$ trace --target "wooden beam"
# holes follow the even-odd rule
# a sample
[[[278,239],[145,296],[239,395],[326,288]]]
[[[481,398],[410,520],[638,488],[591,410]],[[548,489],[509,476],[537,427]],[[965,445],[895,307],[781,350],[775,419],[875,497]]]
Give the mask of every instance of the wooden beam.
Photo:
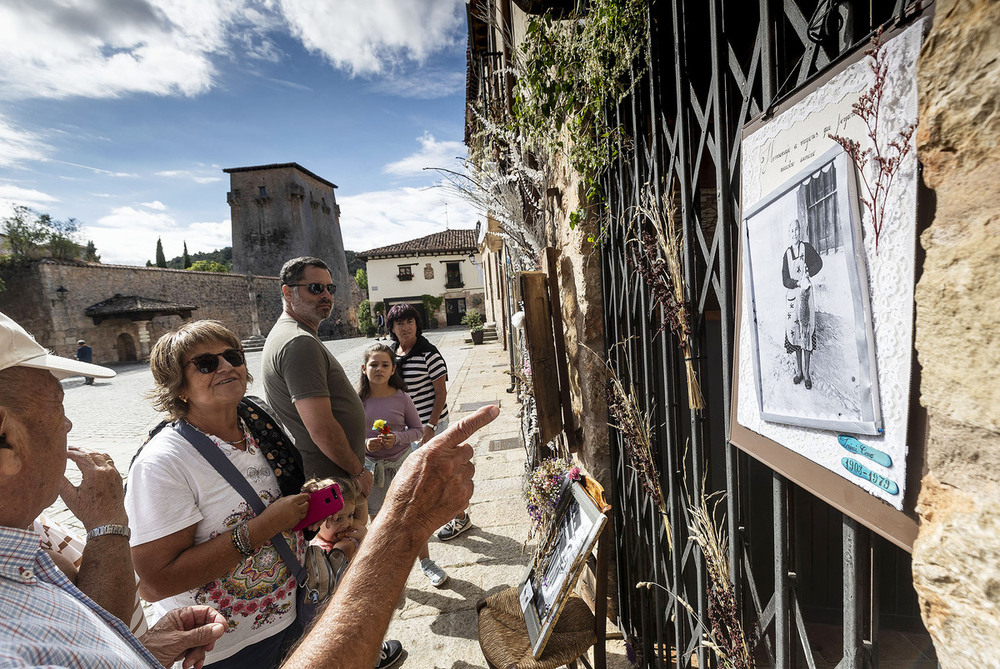
[[[553,339],[551,310],[545,272],[522,272],[520,276],[522,296],[525,314],[525,337],[531,365],[531,379],[541,441],[547,443],[557,437],[562,429],[555,348]]]
[[[562,420],[570,453],[576,453],[579,447],[575,426],[576,422],[573,414],[564,329],[561,308],[561,299],[559,291],[558,270],[557,262],[561,251],[553,247],[548,247],[545,251],[551,313],[552,327],[554,338],[556,362],[556,369],[558,377],[560,401],[562,409]]]

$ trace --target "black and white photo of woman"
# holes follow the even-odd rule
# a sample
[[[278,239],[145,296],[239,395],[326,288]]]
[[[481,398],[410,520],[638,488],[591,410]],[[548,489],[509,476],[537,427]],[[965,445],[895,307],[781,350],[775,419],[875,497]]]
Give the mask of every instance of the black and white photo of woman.
[[[816,346],[816,310],[812,282],[812,278],[823,269],[823,261],[813,246],[803,238],[802,227],[798,219],[794,219],[789,227],[788,235],[790,244],[783,254],[782,271],[782,282],[786,290],[786,317],[784,346],[787,352],[795,355],[796,373],[792,380],[795,385],[803,382],[807,390],[812,388],[810,357]]]

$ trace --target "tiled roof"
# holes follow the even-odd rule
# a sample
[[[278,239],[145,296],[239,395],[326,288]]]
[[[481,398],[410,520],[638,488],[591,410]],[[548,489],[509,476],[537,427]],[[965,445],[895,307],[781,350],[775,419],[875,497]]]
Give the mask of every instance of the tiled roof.
[[[477,250],[476,229],[459,229],[440,232],[423,237],[358,253],[358,257],[366,260],[381,257],[414,256],[425,254],[458,253],[469,253]]]
[[[144,314],[157,313],[165,315],[184,312],[188,313],[198,308],[196,306],[139,296],[125,296],[117,294],[111,298],[85,308],[85,314],[92,317],[107,316],[126,316],[134,314]]]

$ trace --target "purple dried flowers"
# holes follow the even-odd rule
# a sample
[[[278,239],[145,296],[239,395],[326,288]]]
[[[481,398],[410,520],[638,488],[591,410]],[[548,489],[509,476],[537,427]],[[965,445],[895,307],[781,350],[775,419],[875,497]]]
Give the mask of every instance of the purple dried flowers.
[[[872,219],[876,254],[878,253],[880,235],[883,229],[888,194],[894,177],[900,168],[903,160],[911,149],[911,139],[916,127],[915,123],[908,124],[885,142],[884,149],[878,142],[880,115],[889,67],[886,53],[882,48],[881,38],[882,32],[880,28],[872,39],[872,48],[866,51],[874,78],[871,87],[859,97],[852,107],[855,115],[863,120],[871,146],[863,149],[858,141],[842,136],[832,134],[828,136],[841,145],[857,167],[865,193],[862,200]],[[864,170],[870,160],[872,177],[870,181]]]
[[[568,474],[572,480],[579,480],[580,472],[579,467],[573,467],[569,460],[556,457],[544,459],[532,473],[525,486],[524,495],[527,505],[527,510],[533,526],[532,533],[542,529],[555,512],[562,494],[564,480]],[[576,474],[574,478],[572,473],[575,469]]]

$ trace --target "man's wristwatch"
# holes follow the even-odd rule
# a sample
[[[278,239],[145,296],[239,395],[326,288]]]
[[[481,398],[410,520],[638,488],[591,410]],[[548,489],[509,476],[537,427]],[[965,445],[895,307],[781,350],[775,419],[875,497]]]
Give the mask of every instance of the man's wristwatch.
[[[438,424],[429,422],[424,424],[425,428],[428,427],[435,431],[436,431],[437,427],[437,425]]]
[[[107,524],[95,528],[89,531],[86,535],[86,540],[88,541],[97,537],[108,535],[119,535],[124,536],[127,540],[131,537],[131,532],[129,527],[125,525],[115,524]]]

